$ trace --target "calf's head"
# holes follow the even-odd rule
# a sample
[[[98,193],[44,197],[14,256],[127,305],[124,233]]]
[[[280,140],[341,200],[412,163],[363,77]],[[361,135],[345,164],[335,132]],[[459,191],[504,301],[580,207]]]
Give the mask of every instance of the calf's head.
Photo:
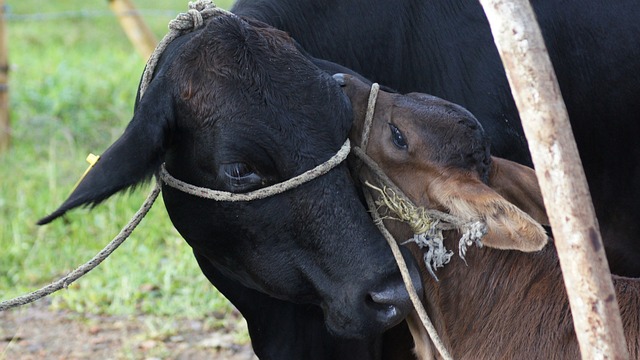
[[[483,239],[483,244],[491,248],[530,251],[540,250],[546,243],[548,238],[540,223],[548,223],[534,171],[527,167],[502,159],[490,156],[488,140],[479,122],[465,108],[436,97],[419,93],[412,93],[404,95],[379,91],[366,152],[404,192],[413,201],[419,206],[448,212],[466,221],[485,221],[489,232]],[[351,100],[354,111],[354,124],[350,137],[358,144],[362,143],[362,132],[371,87],[350,75],[336,73],[335,77]]]
[[[351,125],[352,112],[349,102],[332,77],[321,71],[297,51],[291,39],[284,33],[253,21],[233,16],[220,16],[209,20],[199,29],[175,39],[164,52],[144,95],[137,100],[133,118],[122,136],[111,146],[65,202],[41,223],[46,223],[79,205],[94,205],[115,193],[151,177],[164,161],[168,172],[178,179],[198,186],[238,193],[243,193],[284,181],[329,159],[343,145]],[[324,175],[287,192],[264,199],[245,202],[218,202],[195,197],[163,185],[163,198],[172,222],[198,256],[219,272],[245,286],[286,301],[315,304],[322,307],[329,329],[340,336],[355,337],[373,335],[401,321],[411,307],[393,258],[358,197],[345,165],[341,164]]]

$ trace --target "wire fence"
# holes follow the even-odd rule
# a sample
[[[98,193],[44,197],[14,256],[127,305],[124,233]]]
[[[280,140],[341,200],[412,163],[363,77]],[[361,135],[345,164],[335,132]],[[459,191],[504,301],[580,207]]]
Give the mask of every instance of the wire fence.
[[[180,1],[175,1],[175,9],[165,4],[160,5],[161,9],[155,8],[136,8],[133,2],[122,0],[112,0],[106,4],[85,4],[83,8],[59,9],[53,8],[49,11],[34,6],[32,11],[29,7],[15,6],[18,11],[4,0],[0,0],[0,153],[9,148],[11,140],[11,121],[9,117],[8,91],[7,86],[9,71],[7,56],[7,44],[10,39],[5,28],[14,25],[22,25],[32,23],[39,23],[101,21],[100,19],[117,19],[133,46],[144,59],[148,58],[157,44],[157,37],[147,23],[152,24],[154,29],[159,30],[158,20],[165,24],[179,13],[184,11],[184,3]],[[46,23],[45,27],[52,26]],[[151,3],[151,7],[156,5]]]
[[[115,18],[118,16],[113,11],[107,10],[79,10],[55,12],[41,13],[18,14],[11,12],[11,7],[6,7],[5,17],[7,21],[23,22],[36,21],[47,21],[64,20],[83,19],[102,18],[106,17]],[[174,10],[140,9],[124,12],[120,15],[143,16],[173,17],[181,11]]]

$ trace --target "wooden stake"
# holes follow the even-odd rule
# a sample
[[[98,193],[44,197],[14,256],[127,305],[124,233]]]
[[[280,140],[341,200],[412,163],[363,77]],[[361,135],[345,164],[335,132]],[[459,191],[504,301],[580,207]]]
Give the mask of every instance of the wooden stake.
[[[10,136],[11,132],[9,111],[8,72],[9,72],[8,59],[7,38],[5,22],[5,0],[0,0],[0,152],[6,151],[10,145]]]
[[[480,0],[489,21],[498,50],[501,56],[527,139],[551,224],[574,320],[574,325],[583,359],[625,359],[629,358],[616,298],[588,187],[559,86],[531,5],[527,0]]]
[[[131,0],[108,0],[112,10],[117,16],[126,34],[136,49],[145,60],[149,58],[153,52],[157,44],[157,41],[154,35],[136,10]]]

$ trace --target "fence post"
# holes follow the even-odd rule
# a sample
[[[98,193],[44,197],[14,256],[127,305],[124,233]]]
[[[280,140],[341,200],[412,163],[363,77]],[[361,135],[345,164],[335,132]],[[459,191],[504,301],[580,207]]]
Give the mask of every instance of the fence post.
[[[8,75],[9,71],[8,60],[8,52],[6,28],[5,22],[6,18],[5,14],[6,10],[4,0],[0,0],[0,153],[5,151],[9,148],[11,137],[11,132],[9,110],[9,98]]]
[[[157,41],[154,35],[140,16],[131,0],[108,0],[112,10],[117,16],[123,29],[134,46],[139,53],[144,58],[145,62],[153,52],[157,44]]]
[[[480,0],[489,21],[523,125],[553,231],[556,246],[574,320],[574,326],[583,359],[625,359],[629,358],[616,298],[589,190],[558,83],[532,8],[528,0]]]

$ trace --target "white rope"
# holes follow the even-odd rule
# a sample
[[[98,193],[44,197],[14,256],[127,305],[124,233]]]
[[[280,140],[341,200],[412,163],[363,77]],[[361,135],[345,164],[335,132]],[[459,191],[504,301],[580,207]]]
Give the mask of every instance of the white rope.
[[[369,96],[368,100],[367,109],[363,126],[363,130],[361,142],[361,147],[366,154],[369,139],[370,135],[370,131],[373,121],[373,117],[375,113],[375,108],[377,103],[377,99],[380,87],[378,83],[374,83],[371,87]]]
[[[452,358],[443,342],[438,335],[437,330],[431,321],[412,282],[409,270],[400,251],[399,247],[396,241],[386,228],[377,210],[370,191],[367,189],[365,192],[365,197],[375,223],[385,238],[393,253],[395,259],[400,270],[402,278],[411,301],[424,327],[427,331],[434,345],[444,360],[452,360]]]
[[[325,174],[345,160],[350,152],[350,143],[348,138],[338,152],[325,162],[301,174],[282,182],[270,186],[245,193],[235,193],[200,187],[184,182],[172,176],[166,169],[164,163],[161,167],[159,175],[163,182],[172,187],[189,194],[203,198],[219,201],[250,201],[273,196],[294,188],[309,181]]]
[[[15,307],[24,305],[35,301],[61,289],[66,288],[72,283],[96,267],[116,250],[130,235],[148,212],[159,194],[161,190],[160,184],[158,181],[145,201],[129,222],[110,243],[90,260],[67,275],[52,283],[28,294],[17,297],[6,301],[0,302],[0,311],[2,311]]]

